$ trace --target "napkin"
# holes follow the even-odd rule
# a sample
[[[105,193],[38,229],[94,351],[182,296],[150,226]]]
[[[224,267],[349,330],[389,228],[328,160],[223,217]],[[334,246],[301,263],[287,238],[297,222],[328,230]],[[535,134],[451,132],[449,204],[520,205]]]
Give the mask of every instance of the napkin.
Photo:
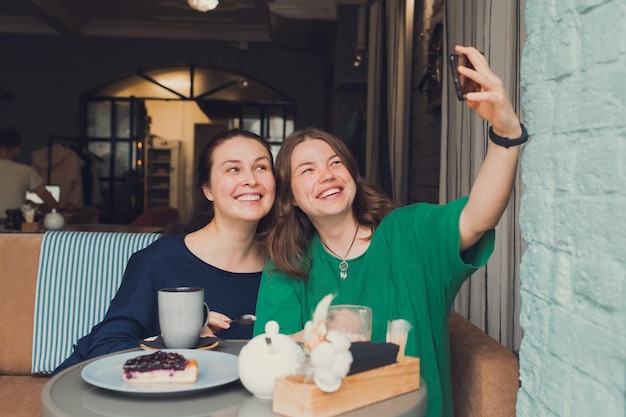
[[[155,350],[166,349],[166,347],[161,336],[154,336],[141,341],[140,348],[147,350]],[[198,343],[191,349],[203,350],[207,350],[211,349],[215,347],[219,344],[220,339],[216,337],[207,336],[205,337],[200,337]]]
[[[350,347],[350,350],[353,356],[353,361],[348,375],[351,375],[392,364],[396,362],[399,346],[395,344],[389,343],[359,342],[353,342]]]

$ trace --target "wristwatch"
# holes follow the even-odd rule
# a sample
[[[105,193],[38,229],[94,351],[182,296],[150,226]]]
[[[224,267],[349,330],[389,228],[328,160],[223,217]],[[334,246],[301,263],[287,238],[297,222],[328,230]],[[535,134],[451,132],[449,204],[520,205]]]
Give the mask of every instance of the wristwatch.
[[[519,138],[515,139],[511,139],[502,137],[498,135],[493,131],[493,127],[489,127],[489,137],[492,142],[498,145],[503,147],[508,148],[512,146],[518,146],[528,141],[528,135],[524,125],[520,122],[520,126],[522,130],[522,134]]]

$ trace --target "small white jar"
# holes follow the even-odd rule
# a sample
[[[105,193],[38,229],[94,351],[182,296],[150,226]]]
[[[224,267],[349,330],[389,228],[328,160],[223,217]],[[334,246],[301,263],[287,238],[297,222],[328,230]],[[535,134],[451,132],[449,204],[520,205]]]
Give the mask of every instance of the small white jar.
[[[46,229],[51,230],[60,230],[64,226],[65,222],[64,217],[54,209],[44,217],[44,225]]]

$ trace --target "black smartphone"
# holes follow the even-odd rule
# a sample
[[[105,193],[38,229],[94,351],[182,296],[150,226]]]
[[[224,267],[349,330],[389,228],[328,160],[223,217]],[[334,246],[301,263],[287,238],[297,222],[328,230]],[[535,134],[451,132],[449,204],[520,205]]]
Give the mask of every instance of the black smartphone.
[[[455,86],[457,97],[460,101],[465,101],[465,94],[480,91],[481,87],[478,83],[462,75],[458,71],[458,66],[464,66],[471,69],[475,69],[465,54],[450,54],[450,67],[452,74],[452,78]]]

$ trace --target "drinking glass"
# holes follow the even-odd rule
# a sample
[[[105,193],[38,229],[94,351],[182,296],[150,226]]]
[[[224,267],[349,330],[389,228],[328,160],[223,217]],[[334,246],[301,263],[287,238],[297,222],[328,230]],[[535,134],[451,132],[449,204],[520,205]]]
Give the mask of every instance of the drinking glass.
[[[336,330],[342,333],[352,342],[370,341],[372,330],[372,308],[360,305],[341,304],[343,305],[330,305],[326,321],[326,326],[328,330]]]

